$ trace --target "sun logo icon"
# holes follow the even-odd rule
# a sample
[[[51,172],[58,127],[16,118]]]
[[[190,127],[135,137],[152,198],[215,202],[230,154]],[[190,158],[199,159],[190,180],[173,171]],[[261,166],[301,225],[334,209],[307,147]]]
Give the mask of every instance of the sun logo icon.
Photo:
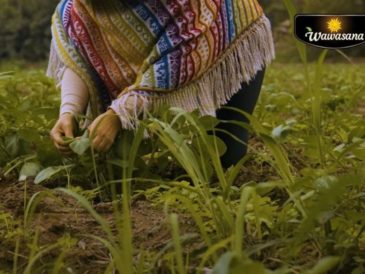
[[[339,32],[342,28],[342,23],[339,18],[334,18],[330,19],[327,23],[327,26],[330,32]]]

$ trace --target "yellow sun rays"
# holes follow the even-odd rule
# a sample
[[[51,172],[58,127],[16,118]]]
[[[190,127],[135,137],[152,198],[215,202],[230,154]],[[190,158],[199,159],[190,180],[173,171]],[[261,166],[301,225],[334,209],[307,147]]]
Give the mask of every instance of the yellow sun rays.
[[[330,32],[339,32],[342,28],[342,23],[339,18],[334,18],[330,19],[327,23],[327,26]]]

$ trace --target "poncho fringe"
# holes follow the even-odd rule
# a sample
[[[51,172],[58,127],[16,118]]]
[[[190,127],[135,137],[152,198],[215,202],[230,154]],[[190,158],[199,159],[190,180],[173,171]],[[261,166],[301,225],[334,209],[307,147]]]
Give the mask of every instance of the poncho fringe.
[[[151,111],[151,106],[158,107],[164,104],[181,108],[187,111],[200,110],[201,115],[207,115],[216,116],[215,111],[227,103],[232,96],[239,90],[243,82],[247,83],[261,70],[271,63],[275,56],[274,42],[272,37],[270,20],[264,15],[257,20],[235,40],[215,64],[199,78],[176,90],[160,97],[155,96],[145,96],[131,92],[122,96],[123,99],[116,104],[111,106],[120,116],[123,128],[136,130],[141,113],[145,119],[149,111]],[[130,112],[126,106],[126,101],[129,97],[133,97],[134,109],[137,109],[138,100],[140,100],[142,107],[137,111]]]

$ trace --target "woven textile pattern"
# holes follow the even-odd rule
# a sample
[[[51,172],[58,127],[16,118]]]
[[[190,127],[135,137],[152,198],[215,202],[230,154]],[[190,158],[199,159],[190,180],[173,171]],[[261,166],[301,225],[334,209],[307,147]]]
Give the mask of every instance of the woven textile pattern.
[[[165,103],[191,110],[199,108],[201,113],[214,115],[214,111],[228,100],[238,89],[241,82],[250,80],[257,70],[268,64],[274,56],[274,52],[269,22],[257,0],[80,0],[63,0],[59,4],[53,17],[52,31],[53,35],[52,49],[48,73],[59,79],[65,66],[70,67],[88,84],[91,95],[91,109],[95,112],[100,112],[100,104],[110,101],[112,108],[121,116],[123,127],[132,128],[136,125],[140,112],[145,112],[153,106]],[[137,98],[143,100],[143,107],[133,113],[125,110],[125,103],[132,96],[135,100],[137,109]]]

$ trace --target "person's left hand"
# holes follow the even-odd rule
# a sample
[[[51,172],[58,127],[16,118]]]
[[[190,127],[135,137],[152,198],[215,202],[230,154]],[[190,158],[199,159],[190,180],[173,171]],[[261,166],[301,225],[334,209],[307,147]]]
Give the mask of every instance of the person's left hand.
[[[105,152],[109,150],[113,143],[118,133],[121,128],[121,123],[116,113],[112,109],[108,109],[105,113],[98,116],[92,123],[88,128],[92,142],[92,146],[96,151],[101,152]]]

